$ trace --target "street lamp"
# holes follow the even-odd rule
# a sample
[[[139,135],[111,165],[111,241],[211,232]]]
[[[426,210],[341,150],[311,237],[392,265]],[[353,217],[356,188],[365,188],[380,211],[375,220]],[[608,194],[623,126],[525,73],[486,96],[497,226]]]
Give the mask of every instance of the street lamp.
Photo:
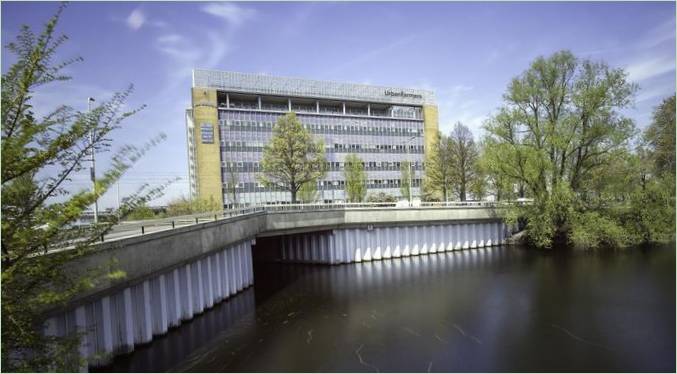
[[[98,197],[96,197],[96,189],[95,168],[95,164],[94,133],[93,128],[90,132],[91,154],[91,162],[90,175],[93,186],[94,194],[95,192],[94,213],[94,223],[97,224],[98,222]],[[95,99],[89,96],[87,101],[88,105],[88,116],[91,112],[91,106],[92,102],[95,102]]]

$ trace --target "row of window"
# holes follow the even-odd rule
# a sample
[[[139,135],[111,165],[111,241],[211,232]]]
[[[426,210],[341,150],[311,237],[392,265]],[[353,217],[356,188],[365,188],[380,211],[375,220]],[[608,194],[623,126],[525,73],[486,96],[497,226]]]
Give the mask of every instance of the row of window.
[[[395,106],[385,109],[372,108],[368,111],[365,107],[354,107],[346,106],[345,110],[345,114],[356,115],[403,118],[418,119],[422,119],[421,109],[416,107],[399,106]],[[248,101],[230,100],[229,105],[224,101],[219,103],[219,107],[229,109],[256,110],[289,111],[289,103],[262,102],[260,109],[258,101]],[[291,111],[305,113],[320,113],[340,115],[344,113],[342,106],[321,105],[304,103],[294,103],[292,100],[291,107]]]
[[[283,189],[276,187],[267,187],[260,183],[243,182],[235,183],[235,192],[239,193],[244,192],[263,192],[284,191]],[[399,188],[402,182],[398,179],[374,179],[372,180],[367,180],[366,185],[368,189]],[[316,189],[320,191],[333,190],[345,190],[345,181],[341,180],[335,181],[319,181]],[[420,187],[422,180],[420,179],[412,179],[412,186],[415,188]],[[223,184],[224,194],[231,189],[231,185],[227,182]]]
[[[390,123],[385,126],[370,126],[348,125],[339,125],[307,124],[302,125],[313,134],[342,134],[365,135],[394,136],[423,136],[423,128],[407,128],[390,126]],[[275,122],[264,122],[237,120],[225,120],[221,119],[219,124],[226,129],[235,129],[243,131],[272,131]]]
[[[409,145],[408,148],[403,145],[384,145],[362,144],[335,144],[332,146],[325,146],[325,152],[330,153],[379,153],[402,154],[424,154],[424,146],[420,145]],[[248,152],[262,152],[265,145],[261,142],[245,142],[241,141],[227,142],[221,141],[221,151]]]
[[[223,175],[227,175],[228,172],[258,172],[262,171],[261,167],[259,162],[222,162],[222,171]],[[401,166],[401,162],[384,162],[362,162],[366,171],[399,171]],[[340,162],[326,162],[326,171],[343,171],[346,163]],[[425,165],[421,162],[412,162],[411,166],[412,170],[423,170]]]

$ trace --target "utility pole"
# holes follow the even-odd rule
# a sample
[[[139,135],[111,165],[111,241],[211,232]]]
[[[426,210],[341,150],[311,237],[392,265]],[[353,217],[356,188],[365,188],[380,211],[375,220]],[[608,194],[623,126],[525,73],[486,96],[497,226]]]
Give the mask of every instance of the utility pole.
[[[93,186],[94,193],[96,193],[96,184],[95,161],[94,136],[94,131],[90,129],[91,157],[91,162],[90,175]],[[99,198],[95,197],[94,208],[94,223],[98,225],[98,199]],[[95,101],[95,99],[89,96],[88,101],[88,115],[91,114],[91,103]]]

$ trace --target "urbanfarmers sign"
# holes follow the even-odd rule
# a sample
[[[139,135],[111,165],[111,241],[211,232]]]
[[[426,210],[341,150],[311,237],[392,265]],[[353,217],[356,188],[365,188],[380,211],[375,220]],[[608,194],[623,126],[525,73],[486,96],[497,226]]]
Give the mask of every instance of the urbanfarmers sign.
[[[401,97],[406,97],[422,99],[422,95],[418,94],[407,93],[401,90],[400,91],[396,91],[388,89],[384,91],[386,96]]]

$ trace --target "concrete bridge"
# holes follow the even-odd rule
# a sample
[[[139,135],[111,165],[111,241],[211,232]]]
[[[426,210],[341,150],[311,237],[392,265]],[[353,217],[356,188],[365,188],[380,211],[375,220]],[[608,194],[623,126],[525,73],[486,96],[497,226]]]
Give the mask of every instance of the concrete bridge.
[[[45,328],[46,334],[63,335],[77,331],[85,333],[80,351],[92,367],[105,364],[113,355],[133,350],[135,345],[146,343],[176,326],[253,284],[253,256],[256,251],[256,238],[279,237],[279,247],[271,257],[280,261],[337,264],[385,259],[469,248],[478,248],[502,244],[509,233],[500,216],[501,208],[489,203],[465,203],[406,208],[399,208],[369,205],[317,206],[280,206],[251,208],[231,217],[216,216],[215,220],[179,227],[172,221],[172,229],[103,242],[89,254],[69,264],[69,272],[75,274],[99,267],[109,267],[126,272],[125,279],[106,279],[84,294],[80,295],[65,308],[50,312]]]

